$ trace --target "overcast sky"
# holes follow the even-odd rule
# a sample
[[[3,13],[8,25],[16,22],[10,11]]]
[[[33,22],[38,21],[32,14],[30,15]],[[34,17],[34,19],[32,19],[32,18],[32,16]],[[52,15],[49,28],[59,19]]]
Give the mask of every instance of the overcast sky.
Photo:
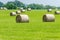
[[[47,5],[58,6],[60,6],[60,0],[18,0],[26,4],[34,3]],[[15,1],[13,0],[0,0],[0,1],[5,3],[9,1]]]

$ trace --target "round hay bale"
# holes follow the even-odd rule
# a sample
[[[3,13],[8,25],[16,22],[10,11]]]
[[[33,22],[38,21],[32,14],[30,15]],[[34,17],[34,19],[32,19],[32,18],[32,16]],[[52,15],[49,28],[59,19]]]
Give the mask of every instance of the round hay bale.
[[[11,12],[10,15],[11,16],[16,16],[16,13],[15,12]]]
[[[5,10],[7,10],[7,8],[5,7],[2,8]]]
[[[55,11],[55,14],[60,14],[60,11]]]
[[[21,14],[21,11],[16,11],[16,14]]]
[[[53,9],[48,9],[48,12],[51,12],[52,10]]]
[[[21,9],[21,12],[25,12],[24,8],[22,11]]]
[[[3,10],[3,7],[0,7],[1,10]]]
[[[19,9],[22,10],[23,10],[23,6],[22,8]]]
[[[58,8],[55,8],[55,10],[58,10]]]
[[[31,11],[31,8],[28,8],[27,11]]]
[[[54,22],[55,20],[55,16],[52,14],[46,14],[44,15],[43,16],[43,22]]]
[[[16,22],[19,23],[29,22],[29,18],[28,15],[22,14],[18,15],[16,17]]]

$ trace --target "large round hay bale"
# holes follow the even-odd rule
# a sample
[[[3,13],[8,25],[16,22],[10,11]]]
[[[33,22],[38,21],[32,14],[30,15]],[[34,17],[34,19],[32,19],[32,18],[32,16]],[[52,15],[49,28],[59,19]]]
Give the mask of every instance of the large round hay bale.
[[[54,22],[55,20],[55,16],[52,14],[46,14],[44,15],[43,16],[43,22]]]
[[[16,16],[16,13],[15,12],[11,12],[10,15],[11,16]]]
[[[60,11],[55,11],[55,14],[60,14]]]
[[[16,11],[16,14],[21,14],[21,11],[17,10],[19,11]]]
[[[25,12],[24,8],[23,10],[19,10],[22,12]]]
[[[27,11],[31,11],[31,8],[27,8]]]
[[[48,12],[51,12],[52,10],[53,9],[48,9]]]
[[[18,15],[16,17],[16,22],[18,23],[23,22],[21,23],[28,22],[29,22],[29,18],[28,15],[22,14]]]

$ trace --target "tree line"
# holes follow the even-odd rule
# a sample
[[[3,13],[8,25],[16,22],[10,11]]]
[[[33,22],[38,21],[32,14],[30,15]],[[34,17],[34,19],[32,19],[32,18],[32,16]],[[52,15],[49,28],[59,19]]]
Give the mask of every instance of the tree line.
[[[0,2],[0,7],[6,7],[8,9],[18,9],[22,7],[25,9],[27,8],[38,9],[57,9],[55,8],[60,9],[60,7],[53,6],[40,4],[34,4],[36,3],[29,4],[27,5],[17,0],[14,1],[12,1],[14,2],[10,1],[4,4],[3,2]]]

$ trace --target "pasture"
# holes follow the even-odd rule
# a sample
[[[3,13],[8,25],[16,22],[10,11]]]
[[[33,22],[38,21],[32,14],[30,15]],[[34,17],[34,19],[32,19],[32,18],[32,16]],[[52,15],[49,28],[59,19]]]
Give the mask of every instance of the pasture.
[[[45,10],[37,10],[27,11],[23,14],[27,14],[29,17],[29,23],[16,23],[16,16],[10,16],[10,12],[15,11],[17,10],[0,10],[0,40],[60,40],[60,15],[56,15],[54,13],[54,9],[52,12],[48,12]],[[54,14],[55,16],[55,22],[43,22],[42,18],[45,13],[52,14]]]

